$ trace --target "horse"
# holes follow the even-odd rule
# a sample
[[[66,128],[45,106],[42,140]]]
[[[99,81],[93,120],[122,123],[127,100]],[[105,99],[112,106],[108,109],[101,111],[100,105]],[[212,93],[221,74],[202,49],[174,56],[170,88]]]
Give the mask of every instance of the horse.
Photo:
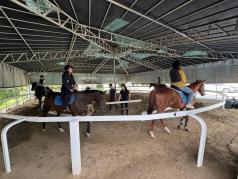
[[[48,95],[49,93],[53,93],[53,90],[51,88],[39,85],[38,84],[37,82],[33,82],[32,84],[31,91],[35,91],[35,95],[39,101],[39,108],[41,108],[42,104],[42,99],[43,97]]]
[[[186,109],[186,105],[182,100],[180,96],[178,91],[172,88],[169,88],[165,86],[155,88],[153,91],[150,92],[149,97],[149,103],[147,112],[148,114],[152,114],[155,105],[158,113],[164,112],[168,107],[170,107],[176,109],[184,110]],[[194,93],[199,92],[201,96],[205,96],[204,88],[204,84],[206,80],[197,80],[189,85],[188,87],[192,89]],[[155,125],[155,120],[151,120],[150,128],[148,132],[151,138],[155,138],[154,132],[153,132]],[[183,119],[186,119],[184,127],[187,131],[188,130],[187,125],[189,118],[186,116],[180,120],[180,124],[178,128],[182,126],[181,124],[183,123]],[[195,101],[195,97],[193,100],[193,105]],[[162,124],[163,124],[163,120],[160,120]]]
[[[94,112],[94,108],[93,107],[94,103],[98,104],[100,107],[102,112],[105,112],[106,108],[105,99],[104,101],[105,92],[100,91],[96,90],[90,90],[76,91],[75,89],[74,94],[74,101],[69,105],[69,109],[72,116],[76,116],[79,115],[83,116],[86,115],[90,115]],[[43,106],[43,116],[46,117],[49,111],[53,110],[57,112],[57,116],[60,116],[64,108],[62,105],[56,105],[55,103],[55,99],[57,96],[61,96],[61,93],[54,92],[46,96]],[[87,122],[87,130],[85,135],[88,136],[90,135],[90,122]],[[45,131],[45,123],[43,123],[43,126],[42,130]],[[61,127],[59,122],[58,125],[60,132],[62,128]]]

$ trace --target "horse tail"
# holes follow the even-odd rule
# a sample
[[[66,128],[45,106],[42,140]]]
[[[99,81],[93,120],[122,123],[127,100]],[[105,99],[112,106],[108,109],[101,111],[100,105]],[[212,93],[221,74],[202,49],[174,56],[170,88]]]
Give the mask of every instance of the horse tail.
[[[155,91],[154,90],[150,93],[149,98],[149,102],[148,107],[147,114],[152,114],[153,110],[154,110],[155,100]]]

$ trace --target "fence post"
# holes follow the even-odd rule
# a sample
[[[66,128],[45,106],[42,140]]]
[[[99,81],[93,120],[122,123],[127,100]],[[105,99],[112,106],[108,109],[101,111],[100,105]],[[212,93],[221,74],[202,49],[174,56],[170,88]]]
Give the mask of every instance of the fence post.
[[[1,134],[2,149],[4,162],[5,170],[7,173],[11,172],[11,167],[10,162],[9,151],[8,147],[7,134],[8,130],[15,125],[20,123],[24,121],[25,121],[25,119],[21,119],[10,123],[3,128]]]
[[[79,175],[81,171],[81,161],[80,144],[80,139],[79,122],[77,121],[71,121],[70,123],[69,121],[70,133],[70,143],[71,153],[72,171],[73,175]]]
[[[207,133],[207,126],[204,120],[198,116],[193,114],[189,114],[189,116],[190,116],[199,122],[201,129],[200,139],[199,148],[197,162],[197,167],[201,167],[203,164],[203,160],[204,156],[205,148]]]

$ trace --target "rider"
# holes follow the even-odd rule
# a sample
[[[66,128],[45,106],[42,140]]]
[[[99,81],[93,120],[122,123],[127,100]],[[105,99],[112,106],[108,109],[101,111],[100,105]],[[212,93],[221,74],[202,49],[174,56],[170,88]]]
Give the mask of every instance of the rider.
[[[183,92],[188,95],[188,101],[186,105],[186,109],[187,108],[193,109],[194,108],[192,104],[193,96],[194,98],[194,93],[190,88],[186,86],[187,80],[186,75],[182,68],[181,67],[180,63],[177,59],[177,61],[174,61],[172,65],[173,68],[170,71],[170,76],[172,85],[174,85],[180,89]]]
[[[109,89],[110,87],[109,92],[109,102],[114,102],[116,97],[116,91],[113,87],[112,84],[109,84]],[[109,107],[110,111],[112,108],[112,104],[110,104]],[[114,105],[117,110],[118,108],[118,107],[115,103]]]
[[[71,95],[74,93],[74,89],[76,89],[76,83],[74,77],[72,73],[73,73],[73,67],[69,65],[67,65],[64,67],[64,71],[62,75],[62,83],[61,92],[63,96],[62,95],[63,101],[63,105],[65,109],[68,107]]]
[[[44,86],[45,84],[45,82],[44,75],[40,75],[39,84],[39,86]]]
[[[45,95],[46,95],[51,91],[47,90],[49,89],[44,86],[45,84],[45,82],[44,75],[40,75],[39,83],[40,84],[38,85],[42,87],[40,88]]]
[[[121,84],[121,88],[122,88],[120,92],[120,94],[118,100],[119,101],[129,101],[130,99],[130,93],[125,84]],[[126,110],[126,115],[128,115],[128,103],[121,103],[121,113],[123,116],[124,112],[124,107],[122,106],[125,106]]]

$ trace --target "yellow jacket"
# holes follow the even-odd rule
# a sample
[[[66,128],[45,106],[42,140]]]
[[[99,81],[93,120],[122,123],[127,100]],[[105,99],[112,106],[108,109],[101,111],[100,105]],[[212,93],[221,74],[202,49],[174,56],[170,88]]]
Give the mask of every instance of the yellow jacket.
[[[172,84],[174,85],[181,88],[185,86],[186,86],[187,80],[185,73],[183,70],[183,69],[180,68],[178,72],[182,80],[182,81],[174,83]]]

